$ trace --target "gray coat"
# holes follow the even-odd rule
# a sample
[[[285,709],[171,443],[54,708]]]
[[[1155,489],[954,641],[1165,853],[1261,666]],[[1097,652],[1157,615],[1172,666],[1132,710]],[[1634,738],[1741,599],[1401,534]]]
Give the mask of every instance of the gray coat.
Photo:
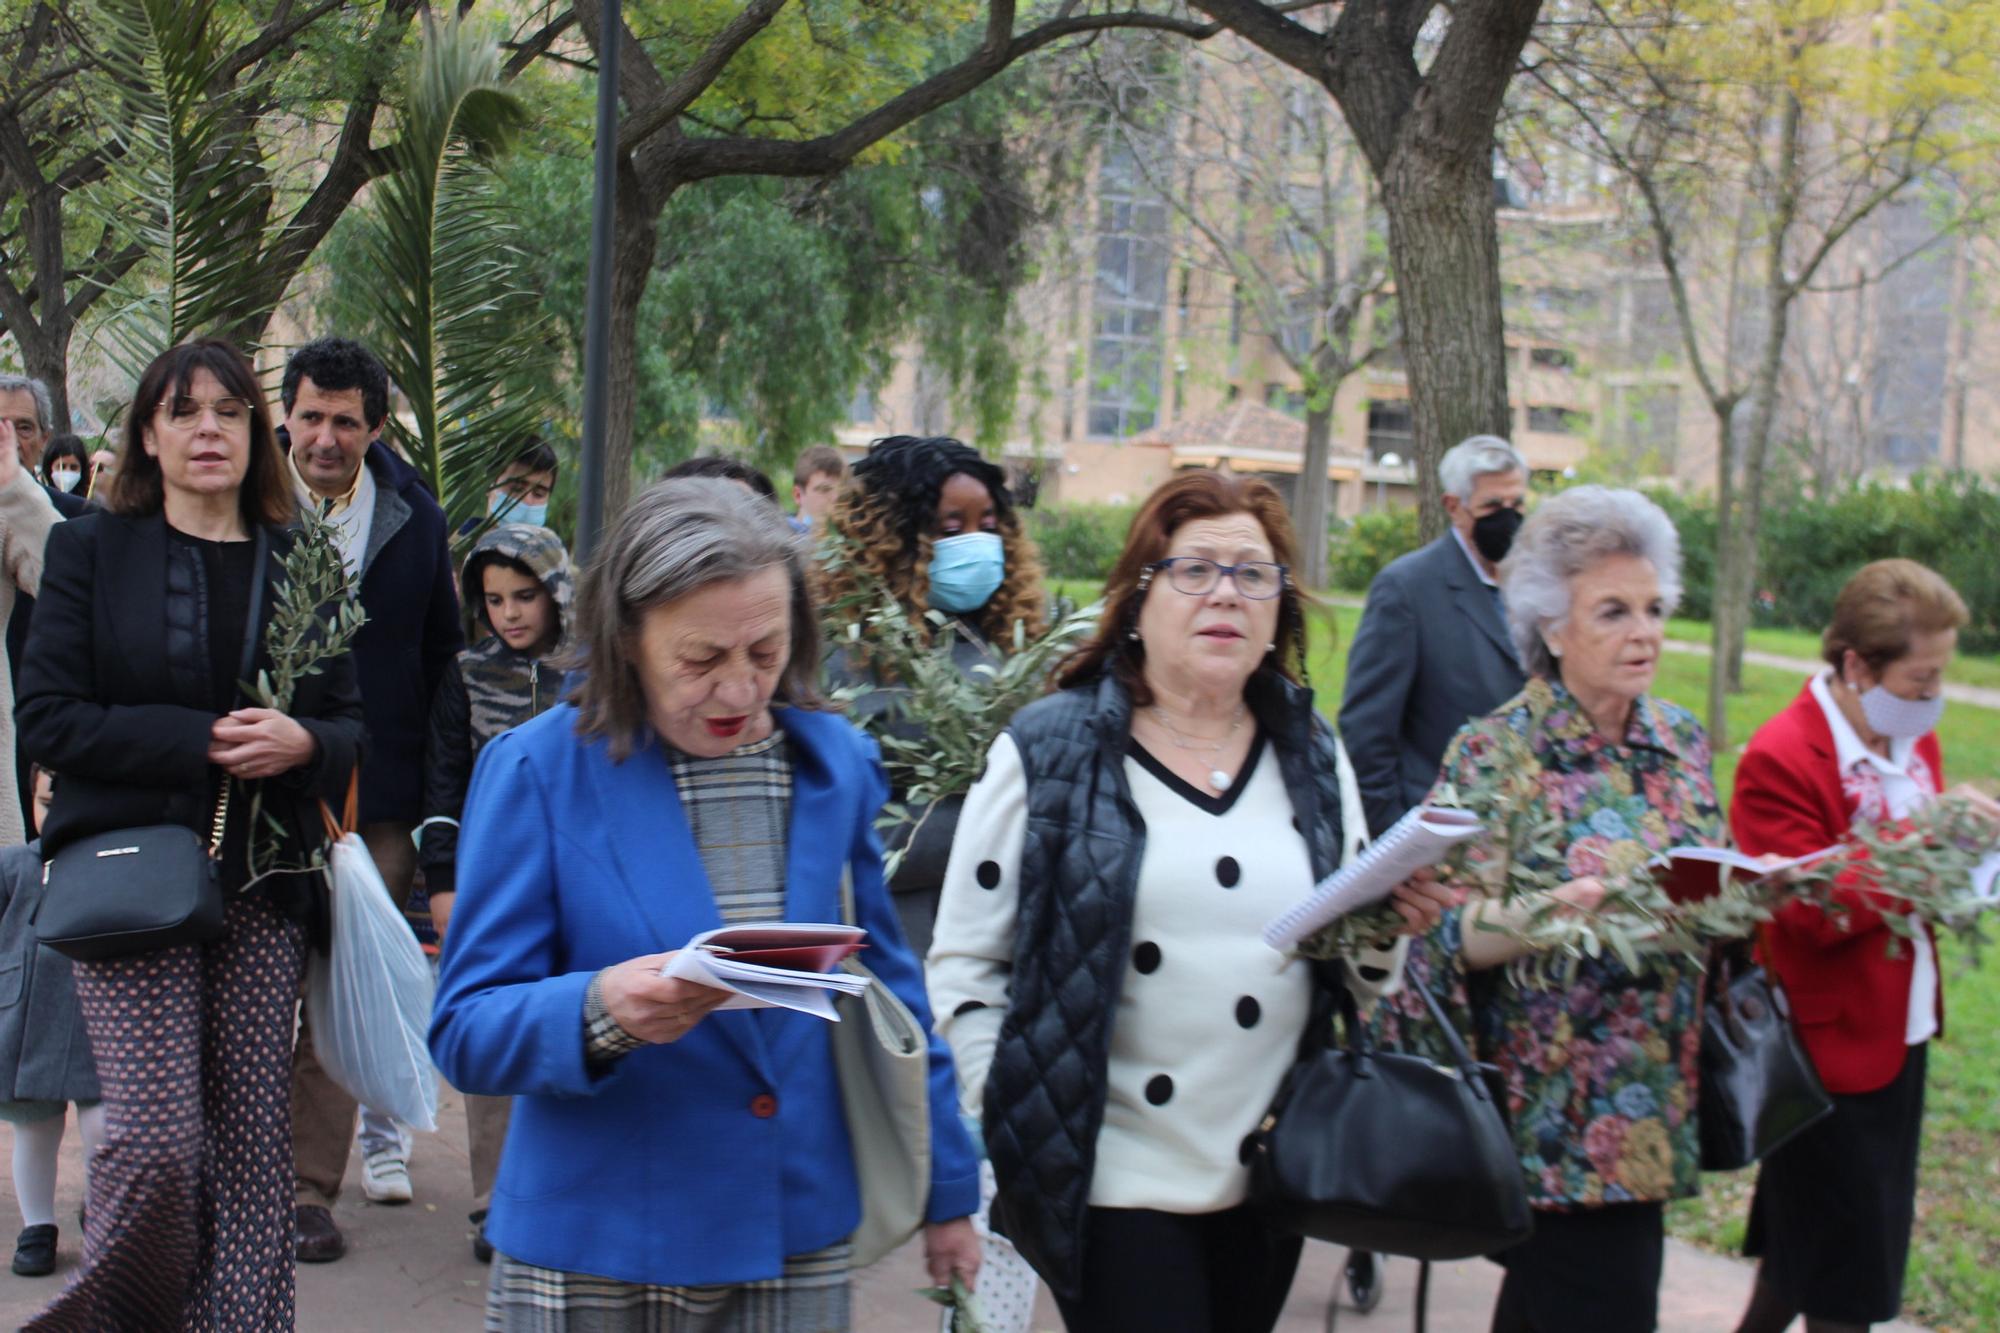
[[[1442,757],[1452,737],[1470,719],[1483,717],[1520,692],[1526,684],[1493,590],[1482,583],[1451,531],[1439,539],[1389,564],[1372,582],[1363,616],[1349,652],[1339,730],[1356,774],[1372,835],[1378,836],[1424,799],[1437,780]]]
[[[30,924],[43,894],[40,843],[36,842],[0,849],[0,941],[0,1101],[98,1101],[101,1093],[73,982],[70,960],[40,945]]]

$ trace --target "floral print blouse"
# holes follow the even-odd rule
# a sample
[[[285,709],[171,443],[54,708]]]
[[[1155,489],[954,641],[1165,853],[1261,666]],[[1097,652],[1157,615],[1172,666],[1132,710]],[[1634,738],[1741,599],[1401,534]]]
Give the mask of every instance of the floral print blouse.
[[[1674,959],[1648,955],[1635,975],[1610,956],[1582,960],[1573,982],[1536,980],[1516,965],[1466,975],[1461,954],[1462,912],[1454,909],[1410,955],[1410,977],[1430,983],[1475,1040],[1481,1059],[1497,1065],[1504,1079],[1509,1119],[1533,1207],[1559,1209],[1684,1198],[1697,1192],[1699,1148],[1695,1116],[1700,996],[1699,969]],[[1636,701],[1624,742],[1608,742],[1562,685],[1535,678],[1517,698],[1460,731],[1445,758],[1441,784],[1485,819],[1490,833],[1467,849],[1460,877],[1496,889],[1521,868],[1559,882],[1590,875],[1620,877],[1674,845],[1720,845],[1727,840],[1705,732],[1686,710],[1651,696]],[[1406,1033],[1414,1046],[1427,1047],[1421,1002],[1404,993],[1385,1005],[1384,1040]]]

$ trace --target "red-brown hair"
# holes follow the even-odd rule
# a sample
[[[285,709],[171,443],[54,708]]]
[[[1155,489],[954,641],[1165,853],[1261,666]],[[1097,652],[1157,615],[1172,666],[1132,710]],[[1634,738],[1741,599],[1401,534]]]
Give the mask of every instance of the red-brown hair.
[[[1106,582],[1105,610],[1095,636],[1061,663],[1053,675],[1056,689],[1095,683],[1107,670],[1128,690],[1135,708],[1151,704],[1152,695],[1144,680],[1145,643],[1131,637],[1145,596],[1165,583],[1154,579],[1150,589],[1142,590],[1139,582],[1148,569],[1168,554],[1175,531],[1190,521],[1244,514],[1257,520],[1272,548],[1274,560],[1286,567],[1274,647],[1260,668],[1274,670],[1295,684],[1305,681],[1305,619],[1311,601],[1294,583],[1298,546],[1286,506],[1277,490],[1262,479],[1204,469],[1183,472],[1158,487],[1145,502],[1130,527],[1124,547]]]
[[[244,399],[250,406],[251,415],[247,469],[238,493],[240,513],[248,530],[261,525],[284,527],[297,517],[297,502],[289,480],[287,462],[277,446],[267,401],[248,360],[233,344],[217,339],[199,339],[173,347],[159,355],[144,371],[123,424],[123,447],[106,505],[111,511],[132,516],[160,513],[164,504],[164,485],[159,461],[145,451],[144,432],[163,401],[186,393],[197,371],[207,370],[226,394]]]
[[[1894,558],[1872,562],[1855,573],[1837,595],[1832,618],[1822,637],[1823,657],[1839,672],[1847,651],[1853,651],[1877,674],[1912,650],[1914,635],[1960,628],[1970,619],[1962,598],[1940,574],[1913,560]]]

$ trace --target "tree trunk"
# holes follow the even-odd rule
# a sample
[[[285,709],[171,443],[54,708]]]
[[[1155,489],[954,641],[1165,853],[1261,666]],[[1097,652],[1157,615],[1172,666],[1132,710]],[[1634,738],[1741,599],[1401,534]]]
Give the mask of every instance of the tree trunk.
[[[51,433],[65,433],[73,428],[67,387],[67,359],[73,325],[58,299],[58,309],[47,323],[10,325],[7,330],[18,348],[25,373],[45,384],[50,394],[52,410],[49,425]]]
[[[1294,516],[1300,543],[1300,567],[1295,576],[1302,587],[1317,592],[1328,587],[1328,538],[1331,484],[1328,475],[1331,438],[1332,396],[1323,390],[1314,394],[1305,419],[1306,434]]]
[[[1734,577],[1739,563],[1734,550],[1737,521],[1736,466],[1737,446],[1733,425],[1733,411],[1720,409],[1715,411],[1718,435],[1716,556],[1711,592],[1711,649],[1707,701],[1707,723],[1712,746],[1719,753],[1728,745],[1726,703],[1732,690],[1727,665],[1729,657],[1727,645],[1741,640],[1748,606],[1734,594]]]
[[[1423,540],[1433,540],[1445,527],[1438,467],[1443,452],[1462,439],[1477,433],[1511,436],[1497,235],[1490,163],[1484,151],[1457,162],[1430,159],[1405,139],[1391,158],[1381,180],[1398,313],[1403,328]]]
[[[657,192],[643,189],[628,157],[621,157],[616,197],[611,295],[608,398],[606,415],[604,521],[608,530],[630,499],[633,487],[634,430],[637,386],[637,321],[657,253],[659,219],[673,189]]]

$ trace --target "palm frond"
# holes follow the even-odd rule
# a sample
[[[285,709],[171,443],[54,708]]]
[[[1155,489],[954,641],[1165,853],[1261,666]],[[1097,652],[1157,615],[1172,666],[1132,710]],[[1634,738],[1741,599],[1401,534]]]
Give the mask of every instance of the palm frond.
[[[500,190],[492,163],[509,149],[528,119],[526,107],[502,85],[498,47],[455,22],[428,22],[400,118],[401,136],[391,152],[391,171],[375,184],[358,247],[364,267],[350,277],[348,303],[362,306],[379,335],[377,349],[407,401],[409,421],[390,418],[395,441],[433,487],[454,526],[480,513],[489,480],[520,440],[540,426],[547,407],[537,389],[546,383],[554,344],[536,294],[525,285],[527,237],[517,214]]]
[[[115,166],[89,200],[108,227],[148,255],[127,298],[109,313],[102,330],[114,357],[134,373],[160,351],[210,328],[229,325],[254,287],[247,277],[270,239],[273,185],[258,134],[257,77],[232,82],[223,71],[231,35],[213,0],[103,0],[95,63],[105,72],[117,112],[112,137]]]

